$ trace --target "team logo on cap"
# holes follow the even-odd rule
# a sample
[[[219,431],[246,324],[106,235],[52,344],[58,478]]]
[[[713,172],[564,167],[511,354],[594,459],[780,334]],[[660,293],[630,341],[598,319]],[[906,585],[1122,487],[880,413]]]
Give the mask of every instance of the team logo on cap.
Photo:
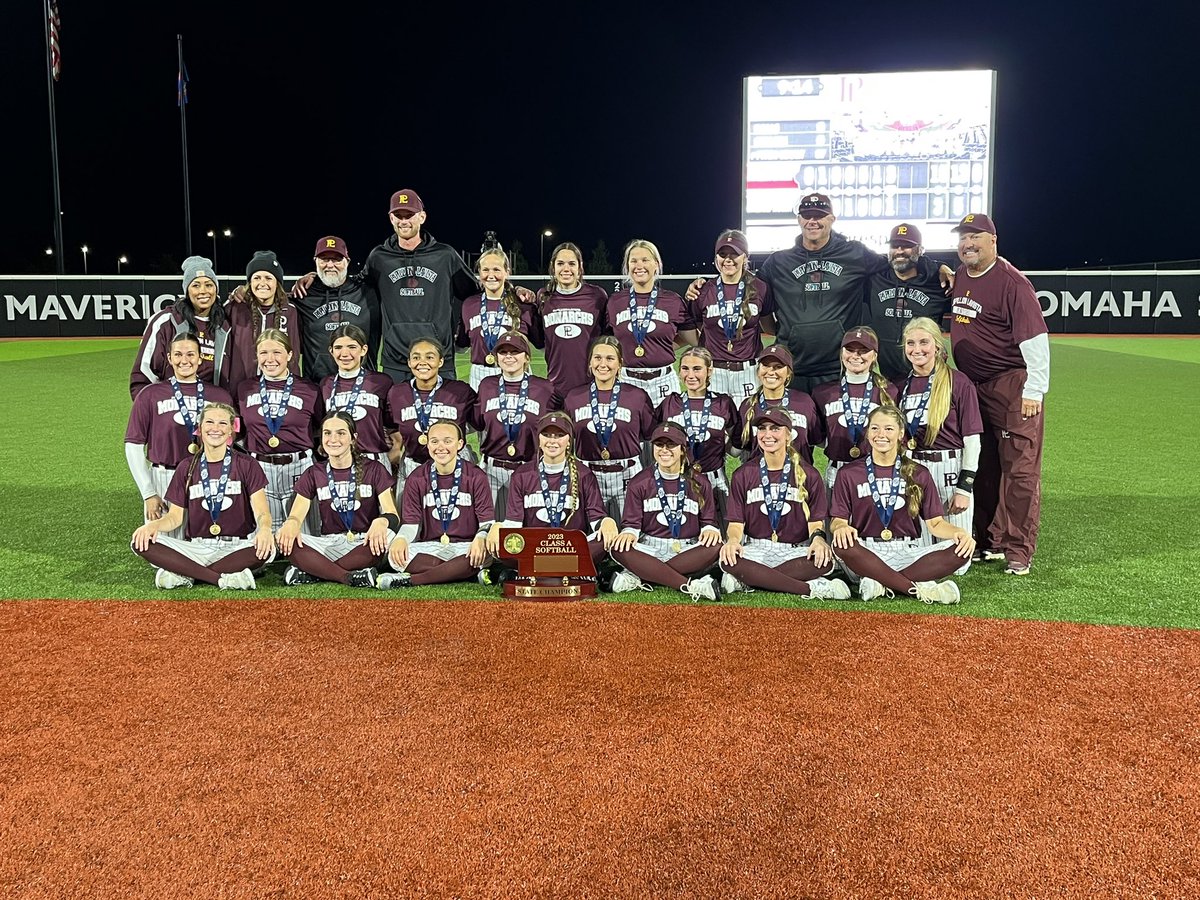
[[[409,201],[409,196],[406,194],[401,194],[398,199],[399,203],[403,204],[407,204]]]
[[[327,248],[331,249],[335,249],[337,244],[336,240],[332,238],[326,239],[326,244]]]
[[[965,223],[969,223],[974,222],[975,214],[969,214],[964,217],[963,222]]]
[[[855,338],[860,338],[864,337],[864,332],[860,330],[856,330],[853,336]]]
[[[906,235],[908,232],[907,226],[903,225],[897,226],[897,234],[902,235]]]

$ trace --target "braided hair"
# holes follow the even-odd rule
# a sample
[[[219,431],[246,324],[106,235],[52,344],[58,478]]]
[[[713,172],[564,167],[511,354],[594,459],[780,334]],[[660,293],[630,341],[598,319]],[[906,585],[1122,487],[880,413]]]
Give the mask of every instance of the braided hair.
[[[749,267],[749,257],[743,267],[742,280],[745,285],[742,304],[739,311],[739,318],[736,335],[739,340],[742,336],[744,326],[751,316],[751,303],[759,297],[755,285],[755,274]],[[723,231],[718,238],[718,245],[730,238],[738,238],[742,242],[748,245],[748,240],[745,234],[739,229],[731,228]],[[721,286],[722,282],[718,280],[716,287],[718,299],[720,298]]]
[[[477,262],[477,274],[482,274],[481,270],[484,259],[491,257],[498,257],[502,262],[504,271],[506,276],[500,300],[503,310],[511,319],[513,329],[518,329],[521,321],[521,310],[515,287],[507,277],[511,272],[510,261],[506,252],[497,245],[481,254]],[[487,289],[482,289],[485,297]]]
[[[913,518],[919,520],[923,495],[923,490],[914,477],[918,464],[907,454],[904,441],[900,440],[898,448],[899,473],[905,484],[906,509]],[[868,415],[868,426],[878,416],[887,416],[899,427],[901,435],[905,434],[906,419],[902,411],[894,406],[879,406]]]
[[[351,439],[351,455],[356,484],[362,485],[364,478],[364,457],[358,442],[357,427],[353,417],[347,410],[338,410],[327,413],[321,421],[322,429],[327,422],[336,419],[347,426]],[[322,443],[318,448],[318,453],[322,456],[327,456]]]

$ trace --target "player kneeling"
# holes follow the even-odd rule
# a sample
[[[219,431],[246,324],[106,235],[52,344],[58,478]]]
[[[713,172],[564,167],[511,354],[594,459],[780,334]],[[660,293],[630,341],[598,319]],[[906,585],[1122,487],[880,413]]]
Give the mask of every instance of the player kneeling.
[[[184,458],[176,468],[166,492],[169,509],[158,519],[145,523],[132,534],[132,550],[158,568],[155,585],[164,589],[193,586],[196,581],[228,589],[256,589],[253,571],[260,569],[275,558],[275,544],[266,490],[267,482],[260,465],[248,455],[233,450],[232,443],[239,425],[235,409],[224,403],[206,403],[201,414],[198,429],[201,446],[194,455]],[[167,532],[184,525],[183,539],[171,538]]]
[[[321,424],[321,447],[327,462],[310,467],[297,481],[291,511],[278,533],[279,549],[291,559],[283,577],[287,585],[309,584],[326,581],[357,587],[376,587],[377,565],[381,564],[400,526],[393,495],[394,479],[385,466],[360,451],[354,416],[342,410],[326,414]],[[321,535],[301,535],[301,528],[314,500],[319,508]]]
[[[968,532],[949,523],[942,517],[943,505],[929,471],[903,453],[906,420],[895,407],[879,407],[869,414],[866,434],[871,450],[861,459],[843,466],[837,474],[830,510],[834,552],[858,584],[863,601],[896,594],[911,595],[925,603],[958,604],[961,592],[953,581],[937,582],[957,570],[973,554],[975,542]],[[921,546],[921,520],[935,538],[953,543]]]

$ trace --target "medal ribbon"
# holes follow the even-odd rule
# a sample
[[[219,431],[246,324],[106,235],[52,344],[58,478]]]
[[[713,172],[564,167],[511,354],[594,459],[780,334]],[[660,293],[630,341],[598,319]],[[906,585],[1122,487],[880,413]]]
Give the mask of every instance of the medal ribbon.
[[[742,305],[745,289],[745,278],[738,281],[735,298],[731,303],[727,303],[724,283],[718,283],[717,293],[720,316],[720,323],[728,342],[732,342],[736,336],[737,330],[740,320],[739,312]]]
[[[496,313],[489,313],[488,308],[488,299],[486,291],[481,295],[481,334],[488,354],[494,353],[494,349],[505,329],[503,302],[502,297],[497,301],[499,305]]]
[[[868,452],[865,456],[868,483],[874,505],[884,529],[888,529],[895,510],[895,500],[899,495],[900,482],[899,458],[897,458],[891,479],[891,489],[886,506],[878,489],[873,460],[873,454]]]
[[[875,386],[870,379],[866,384],[858,415],[854,412],[852,400],[849,393],[848,381],[843,377],[841,381],[841,399],[844,415],[852,446],[858,445],[863,436]]]
[[[659,503],[669,526],[672,538],[677,539],[679,538],[685,514],[684,508],[686,484],[683,472],[679,473],[676,497],[676,504],[673,509],[669,503],[660,469],[656,465],[654,474]]]
[[[901,410],[905,412],[906,422],[906,433],[909,438],[915,440],[930,401],[932,384],[932,373],[927,378],[926,384],[918,405],[910,416],[907,410],[907,402],[913,378],[918,376],[913,373],[908,376],[901,398],[900,405]]]
[[[636,291],[631,284],[629,291],[630,329],[638,347],[641,347],[648,332],[648,327],[656,310],[658,295],[658,287],[656,283],[650,293],[647,304],[644,308],[638,306]]]
[[[276,437],[286,416],[293,385],[293,376],[289,371],[278,406],[268,401],[267,383],[264,375],[260,373],[260,397],[263,416],[271,436]]]
[[[685,395],[683,402],[683,417],[685,429],[688,438],[690,454],[693,460],[699,462],[700,446],[709,438],[708,425],[710,419],[713,396],[712,390],[706,390],[703,407],[700,413],[700,420],[696,422],[691,404],[691,398]]]
[[[560,485],[556,493],[550,490],[545,464],[541,460],[538,467],[542,495],[550,526],[557,528],[562,527],[569,482],[569,472],[565,465],[562,473]]]
[[[759,456],[760,480],[764,495],[764,500],[770,525],[773,533],[777,535],[784,506],[786,502],[789,489],[792,469],[792,463],[790,457],[786,460],[778,482],[773,487],[770,482],[765,456]]]
[[[521,425],[525,419],[525,409],[528,395],[530,380],[529,374],[525,373],[522,377],[519,393],[516,398],[515,405],[510,405],[509,399],[514,396],[505,389],[507,383],[502,379],[500,396],[501,406],[499,412],[500,421],[504,425],[509,443],[515,445],[520,431]]]
[[[353,415],[357,400],[365,380],[365,367],[360,367],[359,373],[350,392],[350,397],[343,410]],[[339,410],[335,400],[338,393],[338,382],[344,378],[340,373],[335,376],[331,386],[331,392],[327,406],[330,412]]]
[[[430,470],[431,488],[437,512],[443,528],[443,534],[447,534],[453,517],[453,513],[457,503],[463,466],[463,462],[460,456],[457,460],[453,476],[453,485],[448,491],[448,503],[444,507],[440,501],[443,490],[439,486],[439,474],[436,470],[434,463],[430,462]]]
[[[195,427],[196,420],[192,417],[190,409],[186,405],[184,396],[175,377],[171,376],[169,380],[173,391],[175,400],[190,439]],[[204,404],[204,389],[203,382],[196,380],[197,412],[202,412]]]
[[[228,482],[232,460],[232,451],[227,446],[222,464],[222,472],[214,489],[209,474],[209,463],[206,457],[200,469],[200,475],[203,494],[203,502],[214,525],[218,523],[219,516],[223,508],[223,503]]]
[[[598,388],[593,379],[590,383],[590,400],[592,417],[596,427],[596,434],[602,449],[606,451],[615,427],[615,416],[618,405],[621,385],[619,381],[613,383],[610,400],[607,406],[607,414],[602,422],[599,411]]]
[[[344,499],[339,496],[331,465],[327,460],[325,468],[330,495],[331,506],[341,519],[347,532],[352,531],[352,524],[355,513],[356,497],[358,489],[354,465],[350,466],[348,479],[341,483],[348,486],[345,506],[339,506],[339,500]]]
[[[422,401],[414,378],[410,383],[414,399],[414,409],[418,423],[420,432],[427,432],[430,424],[436,391],[443,385],[443,378],[439,375],[434,387],[430,392],[427,400]]]

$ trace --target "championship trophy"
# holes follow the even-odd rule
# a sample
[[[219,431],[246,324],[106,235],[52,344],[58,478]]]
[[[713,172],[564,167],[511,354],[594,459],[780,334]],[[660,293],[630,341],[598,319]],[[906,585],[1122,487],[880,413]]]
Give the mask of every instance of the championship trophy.
[[[503,595],[511,599],[542,601],[561,601],[595,597],[597,574],[591,558],[586,535],[578,530],[532,527],[500,529],[500,556],[516,560],[517,573],[503,584]]]

